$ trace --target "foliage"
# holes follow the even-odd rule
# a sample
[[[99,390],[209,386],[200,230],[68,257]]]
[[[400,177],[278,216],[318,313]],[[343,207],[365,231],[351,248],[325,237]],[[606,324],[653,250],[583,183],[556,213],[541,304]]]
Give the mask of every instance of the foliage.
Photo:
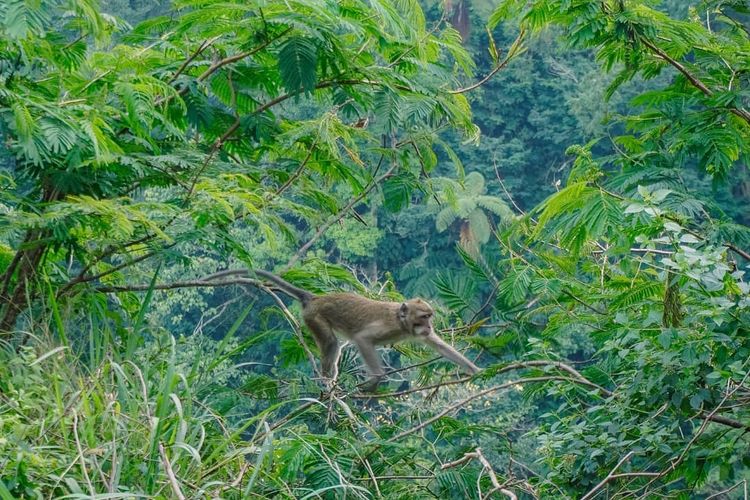
[[[35,348],[24,348],[18,353],[4,347],[0,367],[0,479],[14,496],[21,498],[61,497],[65,495],[91,496],[108,493],[112,498],[136,495],[169,495],[219,492],[232,488],[231,481],[243,468],[244,454],[256,454],[260,449],[245,446],[226,427],[226,416],[218,409],[216,383],[202,376],[196,364],[206,352],[184,350],[180,355],[194,358],[186,364],[174,363],[177,354],[175,342],[164,336],[165,345],[152,344],[142,355],[137,365],[130,360],[118,361],[110,358],[88,369],[66,347],[46,348],[44,341]],[[185,479],[174,485],[167,476],[167,465]],[[216,365],[213,372],[222,381],[227,367]]]
[[[748,146],[747,6],[735,1],[680,2],[531,0],[475,1],[470,16],[490,15],[489,28],[465,51],[457,31],[442,22],[468,7],[429,3],[426,14],[416,2],[178,0],[169,12],[163,3],[113,2],[111,12],[146,21],[132,29],[88,0],[46,0],[0,4],[0,240],[0,497],[447,498],[740,497],[748,477],[750,284],[746,203]],[[226,267],[271,268],[281,261],[285,278],[316,293],[345,289],[388,301],[418,294],[432,300],[438,332],[485,369],[478,376],[456,378],[455,366],[414,343],[382,351],[389,379],[377,396],[359,393],[361,362],[350,342],[343,347],[336,391],[321,394],[314,343],[298,320],[298,308],[243,273],[207,276]],[[524,53],[500,68],[501,52],[521,31]],[[500,70],[467,94],[468,79]],[[472,147],[482,129],[482,148]]]
[[[367,258],[373,254],[377,249],[383,236],[383,231],[376,226],[376,218],[370,215],[358,218],[362,220],[348,218],[344,220],[336,227],[332,227],[328,232],[327,237],[333,240],[341,256],[345,262],[355,262],[360,258]]]
[[[3,329],[12,327],[27,295],[35,297],[37,265],[48,252],[66,252],[74,259],[56,280],[66,291],[108,276],[112,281],[123,266],[151,257],[166,258],[187,242],[213,246],[220,252],[249,262],[250,254],[228,234],[233,226],[250,227],[267,242],[294,239],[296,232],[338,213],[344,202],[331,195],[333,186],[346,186],[354,196],[364,197],[374,185],[395,174],[419,171],[416,152],[429,149],[436,130],[450,124],[472,137],[475,133],[464,96],[437,91],[458,84],[448,57],[465,58],[450,29],[428,30],[418,7],[393,5],[380,2],[371,7],[363,3],[327,4],[280,2],[259,7],[237,2],[179,2],[178,15],[152,18],[122,37],[123,41],[104,48],[86,42],[118,26],[78,3],[83,14],[54,32],[50,14],[56,3],[28,7],[39,23],[27,29],[8,10],[2,48],[4,92],[0,96],[0,118],[16,163],[11,172],[20,187],[0,200],[10,208],[1,217],[17,243],[20,232],[35,248],[22,250],[5,274],[3,289]],[[381,148],[380,136],[387,132],[394,140],[393,147]]]
[[[479,172],[471,172],[460,182],[447,178],[434,179],[437,186],[436,193],[436,200],[444,204],[436,215],[435,226],[438,232],[443,232],[456,220],[461,221],[460,236],[460,244],[473,253],[477,252],[480,245],[488,242],[492,231],[490,220],[487,213],[495,214],[505,221],[512,219],[512,214],[507,204],[498,198],[486,195],[485,180]]]

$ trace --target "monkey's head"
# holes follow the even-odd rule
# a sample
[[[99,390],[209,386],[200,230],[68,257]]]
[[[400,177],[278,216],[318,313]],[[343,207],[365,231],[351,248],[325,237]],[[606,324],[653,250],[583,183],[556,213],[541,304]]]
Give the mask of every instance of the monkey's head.
[[[427,336],[433,333],[432,319],[434,312],[431,306],[422,299],[411,299],[401,304],[399,311],[399,318],[402,324],[408,331],[417,336]]]

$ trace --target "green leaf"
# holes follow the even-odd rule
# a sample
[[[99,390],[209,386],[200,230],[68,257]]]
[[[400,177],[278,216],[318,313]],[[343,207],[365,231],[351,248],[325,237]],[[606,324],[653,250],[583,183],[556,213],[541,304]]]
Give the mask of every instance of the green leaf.
[[[386,209],[392,212],[396,212],[409,205],[413,191],[418,187],[416,176],[408,172],[403,172],[389,178],[382,184],[382,189],[384,200],[384,205]]]
[[[472,232],[477,241],[483,244],[487,242],[491,234],[491,227],[488,219],[484,212],[480,209],[476,209],[470,212],[467,219]]]
[[[316,67],[317,63],[317,46],[314,40],[306,37],[293,37],[284,44],[279,52],[278,61],[279,69],[284,86],[290,92],[294,93],[302,91],[308,93],[312,92],[315,88],[317,81]]]

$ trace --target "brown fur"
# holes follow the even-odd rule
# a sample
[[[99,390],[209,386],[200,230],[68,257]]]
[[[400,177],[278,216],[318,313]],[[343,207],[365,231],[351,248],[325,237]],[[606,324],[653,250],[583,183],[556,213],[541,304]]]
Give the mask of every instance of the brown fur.
[[[416,335],[415,328],[422,332],[427,328],[431,329],[431,323],[420,316],[427,315],[432,316],[433,312],[432,308],[421,299],[412,299],[406,302],[406,313],[401,321],[399,315],[403,303],[376,301],[351,293],[335,293],[326,295],[314,297],[303,311],[303,318],[307,324],[309,318],[322,317],[326,319],[329,327],[335,332],[348,339],[352,339],[366,327],[373,324],[380,325],[376,344],[381,345],[391,343],[402,338],[406,334]]]
[[[332,382],[338,374],[338,360],[340,353],[337,334],[353,342],[357,347],[372,377],[362,388],[369,392],[376,388],[384,373],[379,357],[375,349],[376,345],[393,344],[407,340],[418,341],[426,344],[473,375],[480,369],[441,339],[434,331],[432,324],[433,309],[428,303],[418,297],[401,303],[372,300],[352,293],[335,293],[319,296],[294,286],[272,273],[259,270],[255,272],[273,281],[279,288],[301,301],[303,305],[303,320],[310,330],[320,351],[323,375]]]

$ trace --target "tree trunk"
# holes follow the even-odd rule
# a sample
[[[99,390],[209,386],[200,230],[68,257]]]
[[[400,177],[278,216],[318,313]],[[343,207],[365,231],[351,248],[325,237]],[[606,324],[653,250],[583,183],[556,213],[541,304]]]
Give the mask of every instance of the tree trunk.
[[[3,287],[0,293],[0,336],[12,332],[19,314],[26,308],[27,298],[34,295],[34,288],[33,284],[43,256],[48,245],[40,242],[47,232],[38,230],[31,230],[27,234],[16,256],[3,277]],[[15,282],[12,286],[14,272],[16,275]]]
[[[9,336],[13,331],[18,317],[25,308],[28,300],[32,299],[36,295],[35,284],[40,265],[49,244],[47,240],[51,234],[48,229],[29,229],[26,235],[11,263],[2,277],[0,285],[0,338]],[[61,193],[55,189],[44,189],[41,201],[42,205],[62,198]]]

